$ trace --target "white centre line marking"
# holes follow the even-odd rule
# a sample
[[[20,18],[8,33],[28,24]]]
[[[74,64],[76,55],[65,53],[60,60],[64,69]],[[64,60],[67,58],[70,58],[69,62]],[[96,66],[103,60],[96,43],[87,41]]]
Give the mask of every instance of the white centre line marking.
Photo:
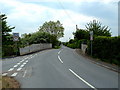
[[[4,76],[5,76],[9,73],[5,73],[3,74],[1,75]]]
[[[63,62],[59,56],[58,55],[58,59],[59,59],[62,64]]]
[[[57,53],[60,54],[63,49],[62,49]]]
[[[14,67],[17,67],[19,65],[14,65]]]
[[[14,76],[13,77],[17,75],[19,73],[15,73],[10,76]]]
[[[19,71],[23,68],[18,68],[17,71]]]
[[[94,89],[94,90],[98,90],[97,89],[86,81],[74,72],[73,70],[69,69],[69,71],[75,75],[75,76],[81,80],[90,87]]]
[[[25,76],[27,72],[27,70],[25,70],[23,77],[25,77]]]
[[[57,53],[60,54],[62,52],[60,51]]]
[[[11,71],[15,68],[11,68],[7,71]]]

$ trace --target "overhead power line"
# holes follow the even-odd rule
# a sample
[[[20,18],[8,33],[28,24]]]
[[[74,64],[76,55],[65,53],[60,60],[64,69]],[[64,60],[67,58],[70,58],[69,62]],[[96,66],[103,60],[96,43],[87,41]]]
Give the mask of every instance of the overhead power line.
[[[62,3],[58,0],[57,0],[60,6],[61,6],[65,13],[71,21],[72,23],[76,25],[76,23],[69,14],[64,7]]]

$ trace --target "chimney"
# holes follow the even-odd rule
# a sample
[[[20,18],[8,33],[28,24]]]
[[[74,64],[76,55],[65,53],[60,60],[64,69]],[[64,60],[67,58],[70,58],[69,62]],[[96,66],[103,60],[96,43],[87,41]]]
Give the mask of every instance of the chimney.
[[[78,29],[77,24],[76,26],[76,32]]]

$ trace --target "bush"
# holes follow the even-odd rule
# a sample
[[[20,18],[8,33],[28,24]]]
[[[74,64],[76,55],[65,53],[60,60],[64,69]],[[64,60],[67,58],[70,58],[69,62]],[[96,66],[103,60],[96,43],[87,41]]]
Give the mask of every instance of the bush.
[[[61,47],[59,46],[55,46],[54,49],[59,49]]]
[[[118,37],[111,37],[101,36],[97,36],[99,37],[95,37],[93,41],[93,52],[92,53],[93,57],[99,58],[103,61],[108,62],[114,64],[120,65],[120,60],[119,62],[120,58],[120,36]],[[88,46],[87,53],[90,54],[90,43],[89,41]]]
[[[15,49],[16,50],[13,45],[4,45],[2,48],[2,57],[7,56],[15,55],[15,51],[16,53]],[[17,52],[18,52],[18,51],[17,50]]]

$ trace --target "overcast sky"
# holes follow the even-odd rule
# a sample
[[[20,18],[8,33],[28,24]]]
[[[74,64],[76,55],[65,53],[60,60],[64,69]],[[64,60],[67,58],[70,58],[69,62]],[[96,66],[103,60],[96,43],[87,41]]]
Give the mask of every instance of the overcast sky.
[[[65,29],[64,34],[65,34],[63,38],[59,39],[62,41],[67,41],[70,39],[68,38],[73,38],[73,37],[72,33],[76,31],[75,27],[77,23],[79,29],[80,28],[85,29],[85,25],[94,19],[99,20],[102,24],[110,27],[111,28],[112,36],[117,36],[118,34],[118,1],[120,0],[0,0],[0,9],[2,13],[7,15],[8,19],[7,18],[8,24],[9,25],[17,27],[12,31],[14,32],[18,32],[21,34],[27,33],[31,33],[37,31],[38,31],[39,26],[40,26],[46,21],[55,21],[59,20],[63,25],[63,26]]]

